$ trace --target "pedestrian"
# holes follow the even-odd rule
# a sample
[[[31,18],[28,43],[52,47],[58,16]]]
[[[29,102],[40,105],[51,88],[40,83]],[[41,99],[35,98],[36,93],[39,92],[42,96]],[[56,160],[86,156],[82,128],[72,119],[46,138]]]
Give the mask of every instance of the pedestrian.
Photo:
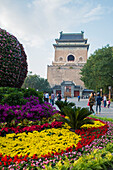
[[[94,97],[96,102],[97,96],[98,93],[99,95],[99,92],[96,94],[94,91]]]
[[[44,99],[44,103],[46,101],[45,94],[46,94],[45,91],[43,95]]]
[[[101,96],[100,97],[100,93],[97,93],[96,102],[96,114],[100,114],[101,112],[101,101],[103,100]],[[99,108],[99,113],[98,110],[98,106]]]
[[[89,101],[90,111],[94,114],[95,114],[93,108],[94,103],[95,105],[95,101],[94,92],[92,92],[90,98],[89,96]]]
[[[61,101],[61,95],[62,94],[58,93],[58,101]]]
[[[110,102],[111,104],[110,99],[108,99],[107,102],[107,106],[109,109],[110,106]]]
[[[67,96],[65,96],[65,102],[67,102]]]
[[[55,96],[53,92],[51,94],[51,102],[53,106],[54,104],[54,102]]]
[[[106,107],[106,103],[107,99],[105,94],[103,97],[104,107]]]
[[[49,94],[49,101],[52,105],[51,97],[51,94]]]
[[[78,96],[78,101],[80,101],[80,96]]]
[[[48,102],[49,102],[49,95],[47,91],[45,94],[45,101]]]

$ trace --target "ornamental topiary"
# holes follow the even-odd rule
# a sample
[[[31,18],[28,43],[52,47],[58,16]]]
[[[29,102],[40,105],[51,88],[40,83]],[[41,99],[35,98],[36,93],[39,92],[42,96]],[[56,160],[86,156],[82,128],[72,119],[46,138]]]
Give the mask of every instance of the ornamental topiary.
[[[16,37],[10,34],[6,31],[0,28],[0,86],[5,87],[15,87],[20,88],[22,85],[27,74],[27,57],[24,51],[22,44],[20,44]]]

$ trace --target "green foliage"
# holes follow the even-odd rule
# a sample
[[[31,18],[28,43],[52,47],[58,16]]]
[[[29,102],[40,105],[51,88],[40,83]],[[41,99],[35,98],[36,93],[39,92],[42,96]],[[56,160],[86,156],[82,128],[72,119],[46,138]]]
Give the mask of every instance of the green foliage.
[[[29,89],[19,88],[21,89],[17,88],[3,87],[0,87],[0,103],[3,104],[8,103],[6,104],[13,105],[23,105],[28,101],[25,99],[23,99],[31,96],[35,96],[39,98],[40,103],[44,102],[43,101],[43,93],[39,92],[34,89],[30,88]]]
[[[102,120],[106,121],[110,121],[113,122],[113,119],[111,118],[103,117],[99,117],[95,115],[96,116],[91,115],[88,117],[90,117]]]
[[[57,100],[55,103],[58,107],[60,111],[61,114],[64,115],[66,114],[64,112],[63,109],[66,105],[67,106],[71,106],[71,107],[75,106],[75,103],[72,102],[60,101]]]
[[[5,94],[3,100],[2,98],[2,103],[5,104],[6,103],[11,106],[16,105],[14,106],[19,105],[23,105],[28,101],[23,98],[23,93],[21,92],[13,92],[9,94]]]
[[[86,118],[88,116],[92,114],[93,113],[89,111],[88,108],[82,108],[82,110],[79,106],[78,109],[76,106],[72,108],[73,107],[67,106],[66,105],[63,109],[63,110],[65,114],[69,119],[63,117],[59,117],[59,121],[61,121],[68,124],[72,129],[80,129],[81,126],[85,124],[94,124],[93,120]]]
[[[81,75],[82,75],[81,79],[84,83],[85,85],[88,89],[92,89],[96,91],[100,91],[100,89],[103,89],[103,93],[108,93],[108,86],[113,86],[113,68],[112,70],[113,64],[113,47],[109,47],[107,44],[107,46],[101,49],[96,50],[89,58],[87,61],[87,62],[81,70]]]
[[[73,67],[71,66],[68,68],[73,69]]]
[[[22,91],[25,98],[27,97],[34,96],[38,97],[40,102],[41,103],[42,103],[43,93],[35,90],[35,89],[30,88],[26,89],[22,88]]]
[[[42,78],[38,75],[34,74],[36,75],[28,75],[24,82],[23,86],[21,87],[26,88],[34,88],[34,89],[39,91],[40,92],[47,92],[45,91],[50,92],[51,92],[51,88],[47,80],[47,79]]]
[[[0,94],[0,102],[3,98],[3,94]]]

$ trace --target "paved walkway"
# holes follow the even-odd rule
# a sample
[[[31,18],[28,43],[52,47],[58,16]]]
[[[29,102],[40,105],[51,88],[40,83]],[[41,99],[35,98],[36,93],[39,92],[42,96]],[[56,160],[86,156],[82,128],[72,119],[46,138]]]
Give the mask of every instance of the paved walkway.
[[[100,115],[96,115],[96,116],[101,117],[113,118],[113,101],[110,106],[110,108],[104,108],[102,104],[101,107],[102,105],[101,110],[101,114]],[[88,107],[89,109],[89,106],[87,106],[88,100],[89,99],[80,99],[79,103],[78,100],[78,98],[68,98],[67,101],[72,102],[74,102],[75,103],[77,107]],[[96,112],[96,106],[93,106],[94,111]],[[58,109],[56,105],[54,106]],[[62,101],[64,100],[63,98]]]

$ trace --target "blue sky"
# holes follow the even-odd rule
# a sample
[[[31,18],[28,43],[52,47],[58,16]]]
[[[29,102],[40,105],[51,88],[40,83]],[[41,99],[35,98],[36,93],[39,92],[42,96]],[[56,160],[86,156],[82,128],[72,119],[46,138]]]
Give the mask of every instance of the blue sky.
[[[19,41],[23,44],[25,51],[27,55],[28,66],[28,70],[42,77],[47,78],[47,65],[51,65],[54,58],[54,52],[53,43],[55,43],[55,38],[59,38],[59,32],[62,31],[65,33],[78,33],[84,30],[84,37],[88,38],[88,42],[90,45],[89,49],[88,56],[96,50],[96,49],[101,48],[107,45],[113,46],[113,0],[0,0],[0,27],[6,30],[15,36],[16,36]]]

